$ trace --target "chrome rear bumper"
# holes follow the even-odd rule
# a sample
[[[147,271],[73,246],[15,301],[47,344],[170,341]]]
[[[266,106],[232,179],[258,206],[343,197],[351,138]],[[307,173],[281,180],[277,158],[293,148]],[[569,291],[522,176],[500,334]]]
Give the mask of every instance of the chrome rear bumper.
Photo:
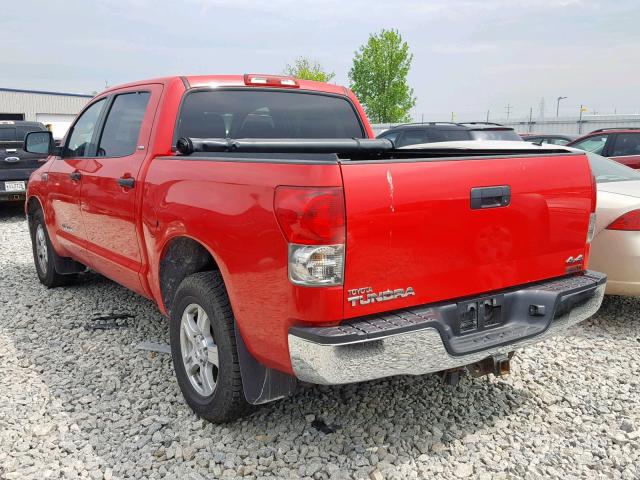
[[[337,327],[293,327],[288,336],[291,362],[296,377],[303,381],[320,384],[345,384],[404,374],[418,375],[465,366],[496,355],[504,354],[549,338],[592,316],[600,308],[606,285],[606,275],[594,272],[588,272],[583,275],[552,280],[486,296],[481,299],[500,296],[505,305],[505,317],[500,325],[492,326],[471,334],[457,334],[450,321],[452,309],[467,301],[407,309],[376,317],[370,317],[344,323]],[[545,315],[531,313],[530,306],[547,305]]]

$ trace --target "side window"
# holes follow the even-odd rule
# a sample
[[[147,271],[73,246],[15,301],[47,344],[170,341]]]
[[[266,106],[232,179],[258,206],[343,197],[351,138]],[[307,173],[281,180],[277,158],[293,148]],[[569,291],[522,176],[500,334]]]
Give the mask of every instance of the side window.
[[[603,150],[607,141],[608,135],[595,135],[578,142],[572,146],[579,149],[593,153],[600,154]]]
[[[117,95],[112,104],[107,117],[98,146],[97,156],[108,157],[119,157],[131,155],[136,151],[140,130],[150,96],[150,92],[135,92]]]
[[[389,140],[395,144],[400,134],[400,132],[392,132],[390,133],[383,133],[383,134],[378,137],[380,138]]]
[[[565,139],[557,138],[550,138],[544,143],[548,143],[556,145],[565,145],[569,143],[569,141]]]
[[[419,144],[428,142],[427,136],[425,131],[416,129],[409,129],[404,131],[404,134],[400,138],[398,142],[397,147],[401,147],[411,145]]]
[[[71,134],[67,142],[64,155],[66,157],[85,157],[89,155],[91,150],[91,141],[101,112],[105,104],[105,99],[101,99],[93,104],[87,109],[81,115],[73,126]]]
[[[619,156],[640,155],[640,134],[634,133],[620,133],[616,135],[614,146],[610,156]]]

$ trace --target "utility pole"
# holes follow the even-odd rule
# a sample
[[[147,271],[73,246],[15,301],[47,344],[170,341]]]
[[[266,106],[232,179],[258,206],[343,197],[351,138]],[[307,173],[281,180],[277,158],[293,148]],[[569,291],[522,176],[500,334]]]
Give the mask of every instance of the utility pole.
[[[511,111],[513,107],[510,103],[508,103],[505,108],[506,114],[506,119],[508,122],[510,115]]]
[[[558,98],[557,96],[557,101],[556,118],[560,117],[559,116],[559,107],[561,100],[569,98],[565,96],[559,96]]]
[[[421,117],[421,123],[424,123],[424,114],[422,114]]]
[[[455,117],[455,113],[453,112],[451,112],[451,123],[455,123],[454,121]]]
[[[486,118],[486,122],[489,123],[489,120],[490,110],[487,110]]]
[[[544,121],[545,119],[545,99],[543,96],[540,101],[539,108],[539,115],[538,117],[540,121]]]
[[[583,112],[587,110],[586,109],[581,103],[580,108],[578,126],[578,133],[581,134],[582,132],[582,120]]]
[[[533,111],[533,107],[530,107],[529,124],[529,132],[530,134],[533,130],[533,123],[532,119]]]

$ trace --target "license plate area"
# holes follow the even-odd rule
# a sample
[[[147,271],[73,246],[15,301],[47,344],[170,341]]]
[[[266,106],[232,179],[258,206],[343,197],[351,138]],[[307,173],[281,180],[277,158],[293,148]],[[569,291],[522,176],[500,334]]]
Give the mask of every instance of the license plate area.
[[[26,185],[24,181],[6,181],[8,182],[4,182],[5,191],[8,192],[24,192],[26,188]]]
[[[487,297],[457,303],[458,317],[456,335],[462,335],[469,334],[497,327],[503,324],[503,314],[504,294]]]

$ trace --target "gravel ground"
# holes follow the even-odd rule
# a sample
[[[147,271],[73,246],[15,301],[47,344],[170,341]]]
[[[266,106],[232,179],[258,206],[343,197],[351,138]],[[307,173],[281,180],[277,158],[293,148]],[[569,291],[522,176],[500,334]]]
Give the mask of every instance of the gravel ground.
[[[509,378],[464,379],[457,387],[442,386],[437,376],[396,378],[345,387],[302,386],[294,397],[264,406],[246,419],[224,426],[207,424],[197,418],[184,403],[176,383],[169,355],[135,349],[141,341],[168,343],[167,323],[150,302],[93,273],[84,274],[76,286],[48,290],[38,283],[33,265],[26,224],[19,208],[0,207],[0,478],[187,478],[364,478],[376,480],[394,478],[640,478],[640,299],[607,298],[600,313],[566,337],[554,339],[516,355]],[[86,330],[94,318],[117,314],[131,315],[107,330]]]

